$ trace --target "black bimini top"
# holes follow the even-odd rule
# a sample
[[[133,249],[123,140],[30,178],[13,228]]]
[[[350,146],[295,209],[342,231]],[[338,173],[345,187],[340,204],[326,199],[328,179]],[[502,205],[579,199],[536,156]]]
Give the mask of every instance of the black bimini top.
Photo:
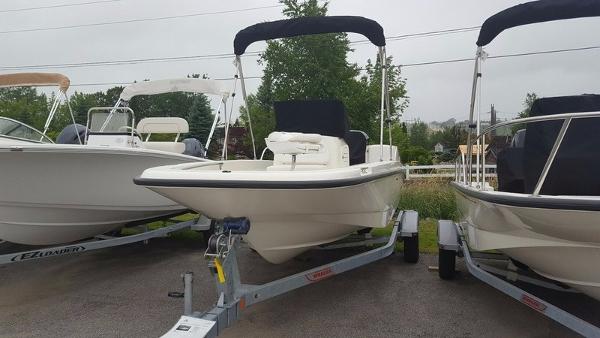
[[[600,95],[594,94],[585,94],[581,95],[540,98],[535,100],[531,108],[530,116],[533,117],[538,116],[568,113],[589,112],[600,111]]]
[[[494,15],[487,19],[482,26],[477,42],[477,46],[485,46],[495,39],[502,31],[514,27],[536,23],[585,17],[591,17],[600,16],[600,1],[596,0],[540,0],[522,4],[509,8]]]
[[[253,43],[259,41],[281,38],[328,33],[337,33],[350,32],[362,34],[377,46],[385,46],[385,38],[383,29],[376,21],[362,17],[356,16],[316,16],[312,17],[304,17],[267,22],[256,24],[248,27],[238,32],[235,37],[234,42],[234,51],[235,55],[243,55],[247,47]]]

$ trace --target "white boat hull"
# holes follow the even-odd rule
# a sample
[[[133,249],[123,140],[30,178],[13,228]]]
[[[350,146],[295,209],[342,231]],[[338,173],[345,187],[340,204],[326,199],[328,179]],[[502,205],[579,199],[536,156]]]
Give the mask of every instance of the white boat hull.
[[[0,232],[0,238],[10,242],[32,245],[51,245],[79,240],[120,228],[125,224],[166,216],[185,211],[185,207],[134,184],[131,180],[147,168],[159,165],[197,161],[195,157],[141,149],[96,147],[73,145],[25,145],[17,147],[0,147]]]
[[[281,263],[318,245],[335,241],[359,229],[366,227],[386,227],[395,210],[398,202],[402,178],[400,172],[360,184],[326,188],[305,189],[257,188],[223,188],[145,185],[149,188],[212,219],[222,219],[228,217],[247,217],[251,224],[250,231],[243,239],[264,258],[271,263]],[[266,174],[258,171],[239,172],[239,178],[258,181]],[[300,176],[310,177],[317,181],[323,171],[335,176],[336,169],[306,172],[298,172]],[[294,179],[296,172],[269,172],[266,177],[276,180],[278,176],[287,176],[289,181]],[[146,171],[142,177],[161,176],[161,168],[154,168]],[[193,174],[203,174],[201,170]],[[194,175],[189,178],[193,181]]]
[[[469,246],[477,251],[497,250],[525,264],[541,275],[568,285],[600,301],[600,269],[597,268],[600,263],[600,211],[593,211],[516,206],[481,200],[468,192],[476,190],[463,185],[461,189],[456,189],[457,203]],[[510,196],[510,194],[494,192],[479,192],[483,194],[502,194]]]

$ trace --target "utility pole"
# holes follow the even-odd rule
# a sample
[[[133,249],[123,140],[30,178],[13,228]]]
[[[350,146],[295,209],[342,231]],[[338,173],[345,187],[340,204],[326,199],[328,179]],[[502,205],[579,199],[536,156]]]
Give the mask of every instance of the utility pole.
[[[497,116],[495,108],[493,104],[492,103],[490,112],[491,114],[490,125],[493,126],[497,123]],[[491,131],[491,138],[494,139],[496,135],[496,131],[495,129]]]

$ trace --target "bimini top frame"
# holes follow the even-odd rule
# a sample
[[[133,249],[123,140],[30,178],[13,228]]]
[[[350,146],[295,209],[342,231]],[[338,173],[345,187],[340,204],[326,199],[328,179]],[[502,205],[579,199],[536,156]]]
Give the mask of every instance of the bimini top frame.
[[[554,21],[588,17],[595,17],[600,16],[600,1],[594,0],[540,0],[526,3],[511,7],[496,14],[488,18],[482,25],[477,42],[477,49],[475,61],[471,100],[470,105],[468,143],[469,153],[467,157],[468,162],[467,165],[471,169],[471,161],[472,155],[471,150],[473,129],[476,129],[476,134],[480,135],[480,119],[478,116],[476,124],[474,120],[475,105],[477,94],[477,87],[482,75],[481,72],[481,63],[487,56],[483,49],[483,47],[489,44],[500,34],[505,30],[511,28],[530,24]],[[467,170],[468,181],[471,181],[471,171]],[[479,168],[479,154],[477,157],[477,168]],[[479,145],[479,137],[477,143]]]
[[[70,113],[73,124],[75,124],[74,114],[71,108],[67,92],[70,86],[70,81],[68,77],[64,75],[56,73],[15,73],[13,74],[4,74],[0,75],[0,88],[21,87],[34,87],[57,86],[61,94],[56,96],[52,105],[44,126],[42,133],[45,136],[54,117],[63,99],[66,102]],[[79,137],[79,143],[82,144],[82,141]]]
[[[254,42],[275,39],[329,33],[340,33],[351,32],[361,34],[367,38],[375,45],[379,47],[379,56],[382,66],[382,77],[380,131],[381,159],[383,161],[383,141],[384,117],[386,109],[389,105],[387,70],[387,61],[385,49],[386,42],[383,29],[376,21],[362,17],[354,16],[317,16],[313,17],[304,17],[260,23],[247,27],[236,34],[234,41],[234,50],[238,75],[241,81],[241,88],[248,117],[249,125],[253,148],[254,159],[256,159],[256,149],[248,103],[241,61],[241,57],[245,52],[247,47]]]
[[[107,126],[112,116],[116,111],[118,107],[128,107],[130,101],[133,97],[143,95],[154,95],[177,92],[184,92],[220,96],[220,101],[208,138],[205,144],[206,150],[209,147],[220,115],[221,107],[223,107],[225,124],[225,136],[226,138],[231,115],[228,119],[226,102],[230,95],[230,93],[221,82],[215,80],[192,78],[182,78],[178,79],[167,79],[134,83],[124,88],[116,104],[100,129],[102,132]],[[223,156],[226,156],[226,147],[224,147]]]

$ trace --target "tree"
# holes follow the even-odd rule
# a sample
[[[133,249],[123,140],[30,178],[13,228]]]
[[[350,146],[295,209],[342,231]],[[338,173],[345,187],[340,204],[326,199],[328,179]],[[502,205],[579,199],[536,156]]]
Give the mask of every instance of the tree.
[[[537,94],[535,92],[531,92],[526,94],[526,97],[523,103],[524,110],[518,114],[519,119],[520,118],[525,118],[530,116],[531,109],[533,105],[533,104],[538,98]]]
[[[194,97],[191,107],[189,108],[189,112],[186,118],[190,127],[189,134],[186,136],[196,138],[204,144],[207,140],[214,119],[214,115],[210,106],[210,102],[206,95],[200,94]]]
[[[46,95],[37,91],[36,88],[28,87],[15,87],[13,88],[0,88],[0,116],[11,118],[30,125],[38,129],[42,128],[49,112],[50,107]]]
[[[265,146],[264,139],[274,128],[274,114],[272,108],[273,102],[281,100],[338,99],[344,103],[349,117],[351,128],[363,130],[369,135],[372,142],[379,141],[379,125],[378,120],[381,89],[380,61],[373,63],[369,60],[362,75],[360,67],[347,61],[347,53],[351,51],[347,35],[343,33],[334,33],[287,38],[267,42],[267,48],[260,58],[259,63],[265,67],[262,82],[256,94],[247,97],[258,151]],[[289,18],[326,15],[328,3],[319,4],[318,0],[310,0],[303,2],[296,0],[283,0],[283,14]],[[399,68],[391,67],[389,72],[391,100],[391,110],[396,118],[405,107],[407,101],[399,102],[405,95],[404,81],[401,77]],[[248,121],[246,109],[241,109],[241,118],[244,123]]]
[[[426,149],[430,148],[430,143],[428,133],[428,128],[427,124],[421,121],[418,121],[411,126],[410,133],[410,141],[411,145],[416,146],[422,147],[422,148]]]
[[[537,94],[534,92],[530,92],[532,93],[527,93],[524,101],[523,102],[523,106],[524,110],[519,113],[517,118],[526,118],[530,116],[531,109],[533,105],[533,104],[538,98]],[[513,136],[517,131],[526,127],[526,125],[524,124],[516,124],[511,127],[512,132]]]

